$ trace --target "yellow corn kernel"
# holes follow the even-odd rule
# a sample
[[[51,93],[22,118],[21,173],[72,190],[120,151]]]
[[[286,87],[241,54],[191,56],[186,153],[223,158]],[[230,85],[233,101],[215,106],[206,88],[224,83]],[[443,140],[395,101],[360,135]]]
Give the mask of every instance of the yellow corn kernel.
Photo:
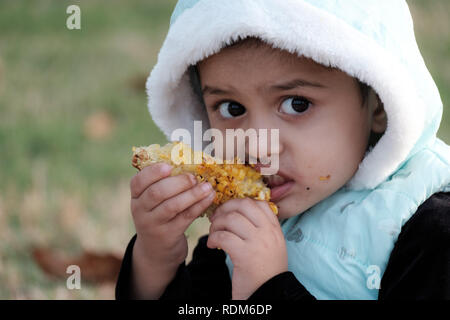
[[[191,155],[195,155],[189,147],[181,142],[174,142],[161,147],[155,144],[147,147],[133,147],[133,166],[140,170],[152,163],[159,162],[164,162],[170,164],[175,167],[171,174],[174,175],[186,172],[192,173],[196,177],[199,182],[206,180],[211,184],[216,192],[216,196],[213,201],[213,204],[203,213],[209,216],[217,206],[233,198],[243,198],[247,197],[255,199],[268,201],[273,212],[277,214],[278,210],[275,204],[270,202],[270,190],[264,183],[260,173],[251,166],[237,163],[238,159],[235,158],[233,163],[220,164],[212,157],[202,152],[202,163],[193,165],[184,163],[176,164],[171,160],[171,149],[181,143],[180,155],[184,159],[195,158]]]
[[[208,177],[207,179],[208,181],[212,186],[213,187],[217,186],[216,185],[216,180],[212,177]]]

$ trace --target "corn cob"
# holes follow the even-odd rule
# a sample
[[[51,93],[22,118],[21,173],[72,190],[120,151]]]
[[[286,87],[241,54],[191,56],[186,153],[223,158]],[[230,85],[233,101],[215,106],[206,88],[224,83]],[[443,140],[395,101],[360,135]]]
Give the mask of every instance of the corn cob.
[[[239,163],[238,158],[234,158],[232,163],[219,163],[216,159],[201,151],[192,151],[189,145],[176,141],[161,147],[159,144],[153,144],[147,147],[132,147],[133,152],[132,165],[139,170],[153,163],[163,162],[171,165],[174,167],[171,173],[172,176],[184,173],[190,173],[194,175],[199,183],[207,180],[212,186],[216,193],[213,202],[201,216],[209,216],[221,204],[233,198],[243,198],[247,197],[255,199],[268,201],[270,207],[275,214],[278,214],[278,207],[272,202],[270,202],[270,190],[263,181],[261,174],[251,166]],[[172,151],[176,146],[178,149],[177,159],[172,159]]]

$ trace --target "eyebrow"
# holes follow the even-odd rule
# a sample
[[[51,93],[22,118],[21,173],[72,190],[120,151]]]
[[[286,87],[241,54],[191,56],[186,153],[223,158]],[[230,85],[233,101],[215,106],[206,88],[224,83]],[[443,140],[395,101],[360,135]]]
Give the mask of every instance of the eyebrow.
[[[205,96],[205,94],[214,95],[225,95],[230,93],[231,92],[223,89],[222,89],[214,87],[208,86],[206,84],[202,90],[202,92]]]
[[[294,89],[300,87],[304,87],[323,88],[321,89],[328,88],[324,85],[316,82],[312,82],[302,79],[295,79],[290,81],[269,86],[269,90],[273,91],[276,90],[283,90],[285,91]],[[208,86],[206,84],[202,90],[202,94],[215,95],[226,95],[231,93],[224,89]]]
[[[300,87],[306,87],[323,88],[327,88],[327,87],[320,83],[315,82],[311,82],[303,79],[296,79],[283,83],[277,84],[273,86],[269,87],[272,89],[279,90],[289,90],[294,89]]]

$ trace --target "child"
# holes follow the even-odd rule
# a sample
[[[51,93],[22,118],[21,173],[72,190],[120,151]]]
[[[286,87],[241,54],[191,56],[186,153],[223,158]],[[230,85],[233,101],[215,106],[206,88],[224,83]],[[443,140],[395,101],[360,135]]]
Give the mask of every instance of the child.
[[[173,13],[170,30],[147,84],[150,111],[155,122],[168,137],[176,128],[193,128],[193,121],[198,120],[223,132],[228,128],[279,129],[279,172],[268,181],[279,210],[278,219],[271,213],[266,202],[249,199],[233,199],[220,206],[212,216],[209,236],[201,237],[190,262],[186,267],[187,243],[184,232],[211,202],[214,194],[208,184],[196,185],[189,175],[168,177],[171,168],[158,164],[148,167],[131,179],[131,208],[137,234],[128,245],[116,289],[116,298],[179,299],[442,299],[450,299],[450,148],[436,137],[442,114],[442,101],[417,47],[409,10],[405,1],[317,0],[180,0]]]

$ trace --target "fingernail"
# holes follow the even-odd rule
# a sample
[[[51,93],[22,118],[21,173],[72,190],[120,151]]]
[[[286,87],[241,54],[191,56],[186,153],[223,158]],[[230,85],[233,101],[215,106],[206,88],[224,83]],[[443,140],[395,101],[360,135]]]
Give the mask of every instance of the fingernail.
[[[201,187],[202,190],[206,192],[207,191],[211,190],[212,188],[211,184],[208,182],[204,182]]]
[[[210,200],[215,198],[216,193],[215,192],[211,192],[211,193],[212,194],[208,195],[208,199]]]
[[[191,174],[189,174],[189,176],[191,180],[194,185],[197,184],[197,180],[195,176]]]

